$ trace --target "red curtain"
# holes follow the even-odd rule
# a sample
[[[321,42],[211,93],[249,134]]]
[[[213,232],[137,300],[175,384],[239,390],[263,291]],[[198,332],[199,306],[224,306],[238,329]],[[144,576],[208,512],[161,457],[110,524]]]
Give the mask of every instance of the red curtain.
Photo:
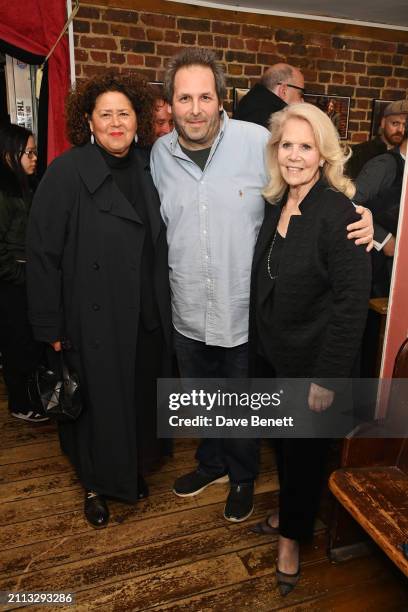
[[[0,0],[0,38],[8,43],[32,53],[46,56],[56,41],[67,19],[65,0],[53,0],[49,3],[42,0]],[[48,163],[55,157],[63,152],[69,145],[65,136],[64,113],[64,102],[70,85],[69,72],[69,57],[67,36],[64,36],[57,46],[48,62],[49,92],[48,117]]]

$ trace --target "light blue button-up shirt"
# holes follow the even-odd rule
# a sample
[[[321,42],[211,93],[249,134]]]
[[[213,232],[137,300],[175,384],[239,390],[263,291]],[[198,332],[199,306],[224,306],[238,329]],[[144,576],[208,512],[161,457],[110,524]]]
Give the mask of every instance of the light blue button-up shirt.
[[[178,332],[192,339],[223,347],[233,347],[247,342],[251,264],[257,235],[264,215],[264,202],[261,192],[267,182],[265,155],[269,132],[263,127],[247,122],[231,120],[224,111],[220,129],[203,172],[179,147],[177,130],[158,139],[152,149],[151,160],[152,175],[161,200],[161,213],[167,228],[167,238],[169,249],[169,269],[172,298],[173,323]]]

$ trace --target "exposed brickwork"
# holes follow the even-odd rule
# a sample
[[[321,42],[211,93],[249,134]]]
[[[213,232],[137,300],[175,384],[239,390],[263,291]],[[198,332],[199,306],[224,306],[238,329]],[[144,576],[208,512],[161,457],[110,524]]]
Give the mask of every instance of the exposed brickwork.
[[[215,49],[218,59],[225,65],[228,76],[228,97],[225,105],[228,111],[232,108],[233,87],[252,87],[267,66],[280,61],[287,61],[301,68],[305,75],[307,91],[318,94],[332,94],[351,97],[349,139],[354,142],[365,140],[370,127],[372,98],[397,99],[406,98],[408,85],[408,44],[400,39],[396,30],[394,40],[375,39],[327,34],[319,30],[319,23],[305,30],[257,25],[258,21],[251,22],[251,14],[247,12],[245,23],[234,21],[234,13],[230,12],[230,20],[219,21],[211,17],[215,13],[208,9],[209,18],[192,18],[190,13],[175,15],[157,13],[148,9],[149,4],[146,0],[146,9],[125,10],[110,0],[101,0],[100,6],[88,6],[83,0],[74,23],[76,72],[78,79],[100,74],[109,66],[119,70],[134,70],[142,74],[149,80],[162,80],[167,59],[183,47],[194,45]]]

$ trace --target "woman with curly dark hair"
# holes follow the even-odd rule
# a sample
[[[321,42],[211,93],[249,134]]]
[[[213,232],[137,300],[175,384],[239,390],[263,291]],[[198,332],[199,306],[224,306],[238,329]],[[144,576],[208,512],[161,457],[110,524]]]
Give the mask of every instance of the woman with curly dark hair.
[[[45,416],[35,411],[31,405],[27,391],[28,377],[37,365],[42,346],[34,341],[27,314],[25,275],[26,256],[25,249],[25,238],[29,209],[31,203],[37,160],[37,152],[33,133],[22,126],[11,124],[0,128],[0,351],[2,355],[4,380],[7,388],[9,410],[13,416],[31,422],[39,422],[47,420]]]
[[[169,362],[170,332],[170,308],[165,230],[159,211],[160,203],[152,181],[145,151],[135,145],[136,140],[148,146],[152,122],[152,97],[148,87],[133,75],[109,73],[80,84],[70,96],[67,105],[67,129],[73,148],[58,158],[51,164],[38,188],[30,216],[28,232],[28,285],[31,320],[36,338],[52,345],[55,351],[61,351],[61,340],[68,341],[70,348],[66,355],[72,368],[79,372],[83,410],[77,421],[59,425],[61,445],[75,467],[85,491],[85,516],[94,527],[104,527],[110,518],[106,497],[133,503],[149,493],[142,475],[160,455],[162,450],[156,437],[156,378],[166,374]]]

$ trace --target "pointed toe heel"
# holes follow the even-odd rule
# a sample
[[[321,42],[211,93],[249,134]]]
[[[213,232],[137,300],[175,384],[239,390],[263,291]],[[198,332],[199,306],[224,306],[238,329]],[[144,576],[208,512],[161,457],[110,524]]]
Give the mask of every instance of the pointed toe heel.
[[[279,570],[276,564],[276,572],[277,584],[280,594],[285,597],[294,589],[297,584],[299,580],[300,574],[300,566],[296,573],[290,574],[283,572]]]

